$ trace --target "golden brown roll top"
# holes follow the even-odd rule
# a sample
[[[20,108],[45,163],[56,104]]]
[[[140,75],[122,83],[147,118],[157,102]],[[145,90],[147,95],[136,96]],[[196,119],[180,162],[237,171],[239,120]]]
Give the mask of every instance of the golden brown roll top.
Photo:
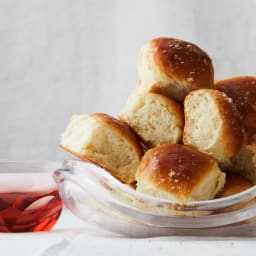
[[[243,128],[237,111],[231,99],[224,93],[216,90],[208,89],[202,89],[191,92],[184,101],[185,123],[183,138],[184,144],[190,145],[201,151],[212,155],[225,168],[230,162],[230,158],[236,154],[240,149],[244,139]]]
[[[181,102],[190,91],[201,88],[210,88],[213,86],[214,76],[214,72],[212,62],[208,54],[194,44],[184,41],[172,38],[157,38],[148,42],[140,51],[138,61],[138,71],[140,84],[145,87],[147,91],[159,93]]]
[[[168,98],[162,95],[153,93],[148,93],[140,89],[142,87],[139,87],[131,94],[129,98],[125,107],[120,111],[119,116],[120,119],[128,124],[137,134],[148,148],[168,143],[176,143],[180,141],[182,137],[184,122],[184,118],[183,111],[180,105]]]
[[[122,181],[126,183],[132,183],[135,179],[135,172],[138,166],[143,153],[142,149],[136,137],[129,127],[124,123],[108,115],[100,113],[88,115],[78,115],[73,117],[62,136],[60,145],[66,150],[70,152],[79,158],[85,160],[90,160],[105,168]]]
[[[216,198],[221,198],[233,195],[241,192],[253,186],[253,184],[248,180],[241,176],[237,174],[227,173],[226,176],[226,181],[224,186],[220,194],[217,195]]]
[[[256,77],[248,76],[241,76],[239,77],[235,77],[222,80],[215,83],[215,88],[226,93],[233,101],[237,108],[242,118],[243,124],[246,130],[250,132],[256,132]]]
[[[224,185],[226,175],[219,170],[217,162],[211,157],[188,146],[176,144],[166,144],[161,146],[148,150],[142,159],[140,164],[136,173],[137,186],[137,190],[157,197],[169,199],[180,202],[203,200],[211,199],[221,190]]]

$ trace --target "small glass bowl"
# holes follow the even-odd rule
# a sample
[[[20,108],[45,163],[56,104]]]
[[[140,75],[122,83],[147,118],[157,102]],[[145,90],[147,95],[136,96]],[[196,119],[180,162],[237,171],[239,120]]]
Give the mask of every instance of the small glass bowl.
[[[256,216],[256,186],[240,193],[229,197],[219,199],[181,204],[175,203],[171,201],[156,198],[137,192],[132,188],[120,182],[103,169],[93,164],[77,160],[66,160],[64,163],[64,168],[55,171],[54,176],[59,188],[60,194],[66,207],[72,211],[77,216],[87,223],[115,233],[130,237],[144,237],[174,235],[218,236],[256,236],[256,226],[254,221]]]
[[[24,162],[18,162],[0,161],[0,232],[23,232],[50,231],[58,219],[62,210],[62,202],[58,192],[58,189],[52,175],[53,171],[62,167],[62,162],[54,161]]]

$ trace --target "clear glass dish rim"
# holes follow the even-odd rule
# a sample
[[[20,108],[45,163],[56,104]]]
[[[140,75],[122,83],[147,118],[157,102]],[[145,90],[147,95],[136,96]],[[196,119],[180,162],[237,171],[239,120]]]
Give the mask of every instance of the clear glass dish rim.
[[[256,198],[256,185],[244,191],[231,196],[216,199],[201,201],[194,201],[182,203],[177,202],[165,199],[158,198],[148,195],[144,194],[133,189],[126,184],[121,182],[107,171],[103,168],[91,162],[86,162],[81,160],[73,159],[63,161],[64,169],[57,169],[66,175],[70,175],[70,179],[74,179],[71,174],[73,168],[77,166],[83,168],[89,165],[93,167],[94,171],[93,175],[95,175],[99,178],[106,179],[113,187],[126,194],[143,202],[160,206],[166,206],[166,205],[178,207],[184,211],[192,211],[203,210],[207,211],[210,210],[212,211],[235,205],[243,202],[252,200]],[[80,180],[75,180],[76,183],[81,187],[86,190]]]

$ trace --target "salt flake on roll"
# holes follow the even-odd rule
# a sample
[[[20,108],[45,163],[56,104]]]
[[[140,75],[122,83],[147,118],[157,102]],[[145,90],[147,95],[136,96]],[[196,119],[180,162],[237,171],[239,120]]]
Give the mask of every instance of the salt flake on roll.
[[[226,93],[233,101],[237,108],[242,118],[243,125],[247,133],[256,133],[256,77],[250,76],[240,76],[234,77],[218,81],[215,84],[215,88]]]
[[[212,88],[214,80],[214,71],[211,59],[210,58],[207,53],[194,44],[185,41],[172,38],[157,38],[149,41],[140,51],[138,59],[138,72],[140,84],[149,92],[153,92],[162,94],[177,101],[182,102],[188,93],[193,90],[203,88]]]
[[[137,186],[137,190],[144,193],[149,194],[155,197],[172,200],[178,202],[198,201],[212,199],[220,192],[224,185],[225,181],[225,173],[221,172],[216,161],[210,156],[200,152],[188,146],[176,144],[167,144],[148,150],[142,159],[140,164],[136,173]]]

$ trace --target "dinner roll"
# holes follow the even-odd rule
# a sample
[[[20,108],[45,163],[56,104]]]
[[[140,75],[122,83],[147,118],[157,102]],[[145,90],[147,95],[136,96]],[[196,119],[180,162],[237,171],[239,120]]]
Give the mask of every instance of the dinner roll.
[[[216,161],[210,156],[200,152],[188,146],[177,144],[165,144],[147,151],[143,157],[136,173],[137,187],[138,191],[157,197],[171,200],[179,202],[196,201],[212,199],[223,187],[225,182],[225,173],[221,172]]]
[[[243,124],[246,130],[247,131],[252,132],[250,131],[256,132],[256,77],[246,76],[242,76],[238,77],[235,77],[222,80],[215,83],[215,88],[226,93],[234,102],[242,118]]]
[[[135,179],[135,173],[143,153],[142,149],[136,137],[129,127],[124,123],[106,114],[96,113],[97,114],[85,115],[79,115],[73,116],[64,133],[62,136],[60,144],[63,148],[79,158],[85,160],[90,160],[105,168],[112,174],[125,183],[132,183]]]
[[[233,195],[241,192],[252,187],[252,183],[248,180],[241,176],[237,174],[227,173],[226,176],[226,181],[224,187],[221,192],[215,197],[217,198],[221,198]]]
[[[185,121],[183,140],[184,144],[190,145],[201,151],[211,155],[225,168],[230,162],[230,158],[238,152],[243,142],[243,129],[237,111],[230,98],[224,93],[216,90],[208,89],[202,89],[191,92],[184,101]]]
[[[143,91],[138,88],[131,95],[128,100],[126,105],[119,114],[119,118],[128,124],[137,134],[148,148],[158,146],[162,144],[169,143],[175,143],[181,141],[184,123],[183,111],[177,103],[170,99],[166,97],[159,94],[152,93],[148,93]]]
[[[240,150],[232,159],[232,163],[230,171],[232,171],[238,173],[246,178],[256,185],[256,141],[252,141],[244,144]]]
[[[140,51],[138,59],[138,72],[140,84],[148,91],[162,94],[175,100],[181,102],[190,91],[201,88],[210,88],[213,86],[214,76],[214,71],[211,59],[204,51],[194,44],[184,41],[172,38],[157,38],[149,41]]]

